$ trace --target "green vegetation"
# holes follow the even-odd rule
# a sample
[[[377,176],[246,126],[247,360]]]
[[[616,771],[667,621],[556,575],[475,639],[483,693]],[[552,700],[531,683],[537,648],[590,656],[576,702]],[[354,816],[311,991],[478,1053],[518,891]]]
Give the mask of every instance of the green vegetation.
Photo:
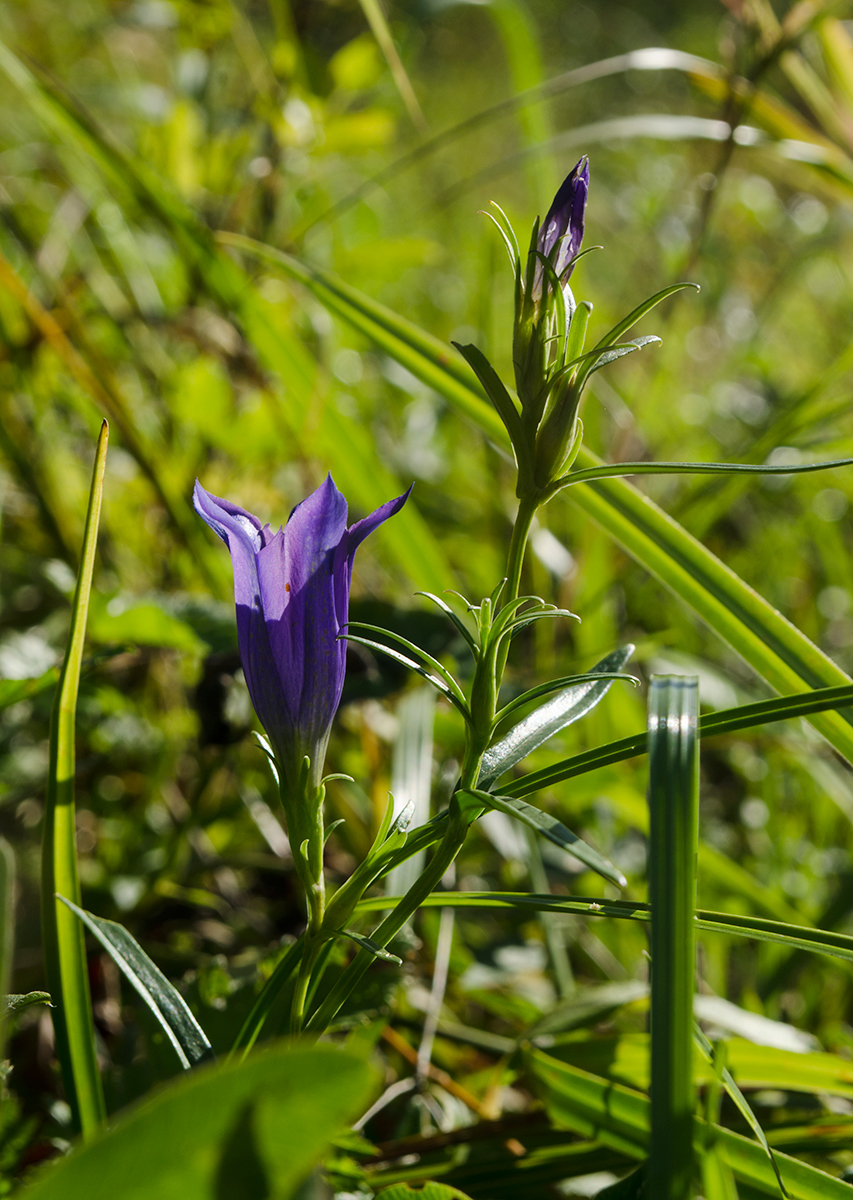
[[[0,1195],[121,1197],[543,1200],[560,1195],[665,1200],[843,1196],[853,1181],[853,694],[852,415],[853,14],[848,5],[588,3],[161,0],[13,0],[0,13],[0,962],[4,1056],[0,1102]],[[343,696],[323,763],[289,765],[283,807],[241,667],[228,555],[192,510],[193,480],[276,528],[331,471],[355,522],[415,484],[411,497],[361,548],[354,573]],[[527,259],[528,230],[582,154],[592,175],[582,254],[572,273],[573,313],[554,272],[558,249]]]

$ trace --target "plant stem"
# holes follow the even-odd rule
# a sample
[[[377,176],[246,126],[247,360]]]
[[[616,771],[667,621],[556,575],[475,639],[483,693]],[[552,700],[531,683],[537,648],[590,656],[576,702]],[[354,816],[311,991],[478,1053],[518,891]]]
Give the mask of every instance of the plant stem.
[[[292,1001],[290,1021],[290,1032],[292,1036],[298,1035],[302,1030],[306,1001],[310,987],[312,971],[322,945],[323,939],[317,936],[313,937],[309,936],[300,963]]]
[[[538,498],[528,496],[520,500],[513,528],[507,561],[507,586],[504,603],[517,599],[519,592],[523,562],[532,523],[539,505]]]

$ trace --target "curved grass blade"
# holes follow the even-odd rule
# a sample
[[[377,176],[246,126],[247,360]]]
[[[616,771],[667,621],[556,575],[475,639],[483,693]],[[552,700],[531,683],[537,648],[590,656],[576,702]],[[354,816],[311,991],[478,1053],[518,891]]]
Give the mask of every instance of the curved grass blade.
[[[630,331],[639,321],[665,299],[678,292],[690,288],[699,290],[697,283],[681,282],[663,289],[646,299],[606,333],[593,348],[591,354],[609,348],[615,343],[619,342],[623,335]],[[575,385],[578,389],[582,387],[585,380],[593,370],[593,364],[590,362],[579,370]],[[600,362],[599,365],[606,365]]]
[[[699,788],[698,765],[698,681],[695,677],[653,676],[649,696],[648,731],[649,773],[648,797],[650,820],[648,881],[651,912],[651,1104],[648,1179],[650,1195],[666,1200],[690,1200],[693,1171],[693,1148],[691,1136],[695,1099],[693,1077],[693,1002],[695,963],[696,862],[698,845]]]
[[[14,1014],[21,1012],[37,1004],[43,1004],[52,1007],[50,994],[44,991],[33,991],[25,994],[8,994],[3,997],[2,1011]]]
[[[811,692],[790,695],[702,715],[699,721],[699,734],[701,738],[717,736],[782,720],[804,717],[845,707],[853,701],[853,683],[844,686],[815,689]],[[503,789],[509,796],[524,796],[589,771],[646,753],[647,735],[643,732],[604,745],[564,760],[507,784]]]
[[[489,808],[495,809],[519,821],[574,856],[609,881],[620,887],[625,887],[628,881],[606,858],[549,814],[528,804],[524,801],[493,794],[476,788],[460,789]]]
[[[788,1194],[765,1134],[752,1109],[728,1068],[723,1066],[719,1074],[720,1080],[727,1093],[744,1118],[765,1151],[776,1175],[782,1196],[786,1198]],[[698,1024],[694,1024],[694,1042],[709,1064],[714,1065],[714,1048]]]
[[[79,903],[81,897],[77,867],[74,783],[76,709],[95,556],[108,441],[108,425],[104,421],[98,439],[84,531],[80,567],[73,601],[68,641],[53,704],[50,734],[50,751],[43,836],[41,896],[42,938],[48,988],[56,1006],[53,1018],[58,1053],[67,1096],[76,1125],[87,1139],[97,1131],[106,1115],[95,1044],[84,935],[78,921],[56,898],[58,892]]]
[[[479,658],[480,647],[472,633],[462,620],[445,601],[431,592],[421,591],[415,595],[421,595],[435,603],[445,614],[449,618],[468,645],[475,659]]]
[[[98,940],[154,1015],[173,1047],[182,1067],[186,1069],[213,1058],[213,1052],[210,1042],[181,995],[142,949],[130,933],[120,924],[92,915],[59,894],[58,899],[70,909]]]
[[[553,698],[523,720],[486,751],[483,757],[478,786],[485,787],[521,761],[556,733],[589,713],[608,693],[613,680],[574,685]],[[629,644],[611,653],[594,666],[592,672],[621,672],[634,650],[633,644]]]
[[[850,678],[825,654],[696,539],[627,482],[605,478],[571,490],[568,497],[622,545],[639,564],[652,573],[687,603],[776,690],[784,692],[851,684]],[[853,713],[849,710],[810,715],[810,721],[842,755],[853,761]],[[599,459],[583,446],[576,461],[582,466],[601,466]]]
[[[492,365],[476,345],[451,342],[469,364],[501,418],[510,436],[517,453],[524,448],[524,434],[521,417],[508,391]]]

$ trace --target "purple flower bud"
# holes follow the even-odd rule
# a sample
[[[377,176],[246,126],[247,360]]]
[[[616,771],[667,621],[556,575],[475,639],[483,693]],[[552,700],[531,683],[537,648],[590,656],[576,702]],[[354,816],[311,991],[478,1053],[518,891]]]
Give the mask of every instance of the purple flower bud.
[[[537,249],[544,256],[550,258],[556,274],[561,278],[571,260],[580,250],[583,238],[585,209],[589,184],[589,162],[585,155],[568,175],[558,190],[539,231]],[[541,300],[544,270],[541,261],[537,263],[534,277],[533,294],[535,300]],[[565,279],[572,273],[570,266]]]
[[[359,545],[374,529],[402,508],[411,490],[385,504],[364,519],[347,528],[347,503],[329,475],[321,486],[294,509],[286,525],[277,532],[231,502],[211,495],[196,481],[193,500],[197,512],[230,549],[233,567],[239,648],[247,686],[256,711],[268,735],[286,783],[293,792],[297,789],[303,757],[310,757],[312,782],[319,783],[331,724],[340,701],[345,673],[346,641],[339,637],[347,620],[354,555]]]

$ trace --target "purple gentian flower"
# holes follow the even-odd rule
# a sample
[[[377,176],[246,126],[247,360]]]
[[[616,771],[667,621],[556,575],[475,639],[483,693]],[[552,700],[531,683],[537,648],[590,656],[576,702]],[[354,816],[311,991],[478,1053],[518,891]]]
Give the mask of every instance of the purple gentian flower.
[[[589,185],[589,160],[585,155],[571,171],[558,190],[544,221],[540,227],[537,244],[538,252],[550,259],[556,273],[565,284],[571,274],[571,260],[579,253],[583,239],[585,209]],[[540,260],[536,267],[532,291],[534,300],[538,302],[542,295],[544,268]]]
[[[193,500],[197,512],[230,549],[233,567],[239,647],[247,686],[256,711],[268,735],[283,776],[282,783],[295,796],[304,758],[310,757],[312,785],[319,785],[331,724],[340,701],[345,674],[346,642],[340,635],[347,621],[354,555],[359,545],[373,530],[402,508],[411,490],[379,507],[369,516],[347,528],[347,503],[329,475],[321,486],[293,510],[286,525],[277,532],[231,502],[211,495],[196,481]]]

